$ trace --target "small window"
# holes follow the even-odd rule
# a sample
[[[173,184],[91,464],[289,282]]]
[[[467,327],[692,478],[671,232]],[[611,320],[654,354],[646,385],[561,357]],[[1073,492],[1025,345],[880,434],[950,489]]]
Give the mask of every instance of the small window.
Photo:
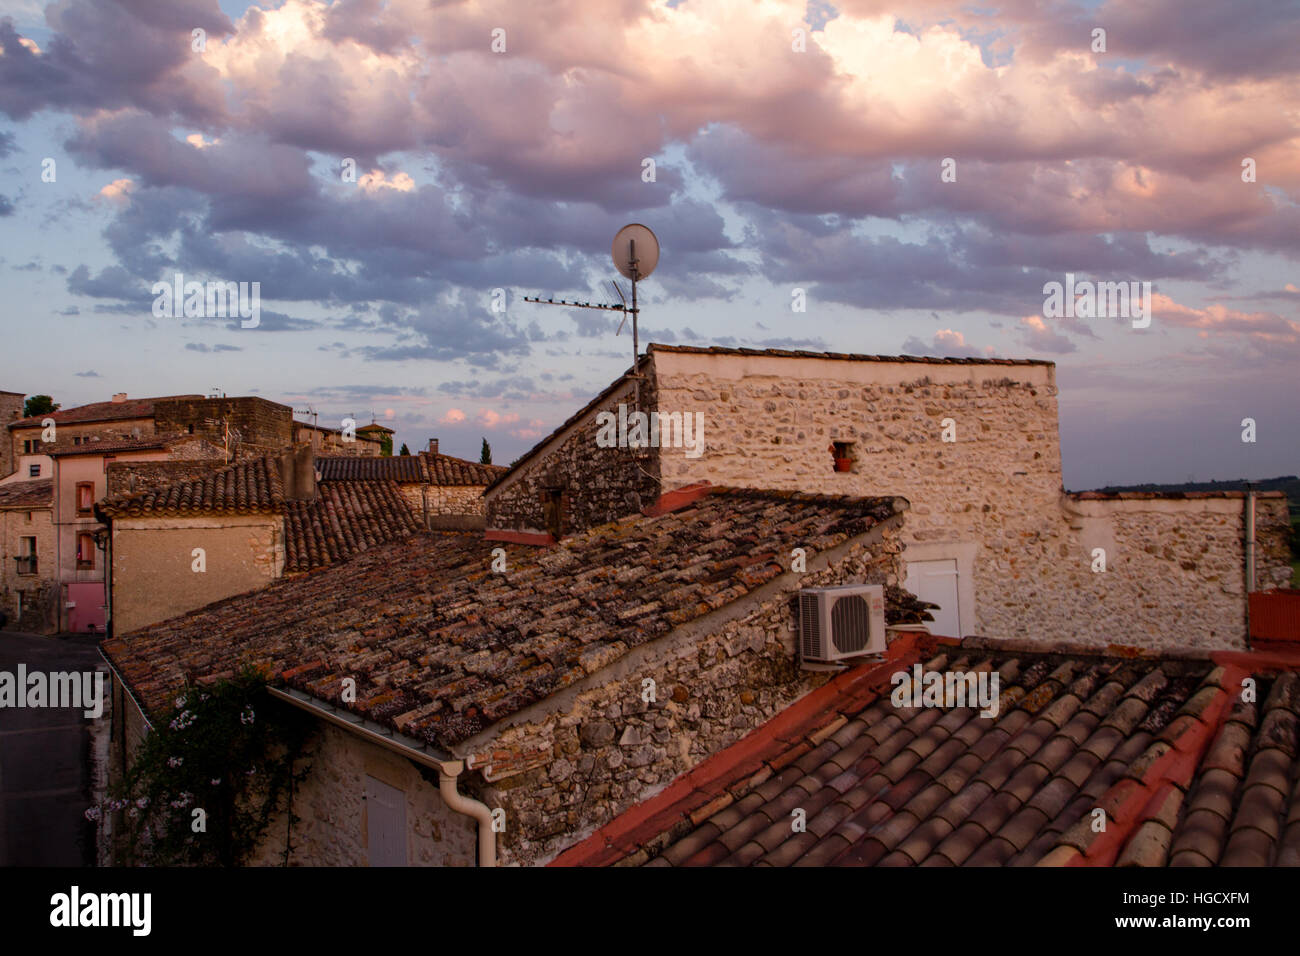
[[[187,431],[190,435],[194,434],[194,424],[187,424]]]
[[[76,559],[77,570],[93,570],[95,566],[95,539],[93,534],[81,532],[78,536],[78,547]]]
[[[562,537],[564,522],[564,494],[561,488],[549,488],[543,492],[543,506],[544,520],[547,531],[557,540]]]
[[[38,464],[29,465],[29,477],[34,478],[39,478],[41,473],[41,466]]]
[[[88,515],[92,512],[94,501],[94,487],[93,483],[87,482],[81,482],[76,485],[77,514],[82,515]]]
[[[833,459],[833,467],[836,472],[848,472],[852,471],[853,459],[853,442],[837,441],[832,443],[831,448]]]
[[[24,536],[19,538],[19,553],[16,557],[17,563],[17,574],[22,575],[32,575],[37,573],[36,538],[32,536]]]
[[[32,454],[36,451],[35,447],[38,442],[35,440],[23,440],[23,450],[24,454]]]
[[[73,438],[73,442],[74,446],[79,446],[82,442],[82,438],[79,436]]]

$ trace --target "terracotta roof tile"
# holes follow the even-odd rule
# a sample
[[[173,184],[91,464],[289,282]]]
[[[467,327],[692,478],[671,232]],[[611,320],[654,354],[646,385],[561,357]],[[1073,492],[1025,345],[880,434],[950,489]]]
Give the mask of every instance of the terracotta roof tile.
[[[667,630],[666,613],[686,609],[692,618],[751,592],[734,557],[768,563],[781,574],[773,556],[797,544],[815,552],[835,547],[895,516],[898,501],[723,489],[715,489],[682,509],[655,517],[633,516],[569,538],[547,550],[507,545],[508,572],[491,573],[492,550],[501,544],[476,536],[421,532],[365,550],[347,561],[194,611],[105,643],[103,648],[147,708],[164,710],[182,682],[251,663],[299,688],[367,716],[437,746],[449,747],[587,675],[584,656],[599,649],[606,664]],[[686,574],[698,574],[700,599],[671,598]],[[340,699],[343,676],[356,679],[357,703],[345,705]],[[326,662],[318,677],[292,671],[311,661]],[[660,609],[649,616],[623,613],[656,602]],[[396,695],[389,701],[367,703],[381,690]],[[796,780],[807,771],[790,765]]]
[[[246,460],[218,469],[204,476],[141,492],[109,498],[99,504],[99,510],[110,517],[138,517],[150,515],[180,516],[207,513],[236,514],[278,513],[283,507],[283,487],[275,460],[269,456]]]
[[[727,861],[770,865],[1120,865],[1120,866],[1300,864],[1300,676],[1260,657],[1261,669],[1253,674],[1265,701],[1257,709],[1238,701],[1242,678],[1251,672],[1196,657],[1129,659],[1097,655],[1000,651],[994,641],[953,649],[931,661],[941,672],[993,668],[1016,686],[1003,688],[1003,701],[1014,702],[995,718],[982,718],[969,708],[893,708],[887,690],[852,707],[818,705],[836,698],[835,683],[866,679],[859,672],[907,671],[911,663],[867,663],[816,691],[795,706],[807,709],[807,736],[834,722],[835,730],[821,737],[830,750],[804,753],[808,774],[800,782],[823,787],[806,795],[803,804],[825,806],[810,828],[811,835],[791,833],[788,820],[773,819],[770,812],[786,808],[762,787],[742,797],[721,814],[688,819],[688,827],[673,839],[690,839],[690,825],[711,826],[710,841],[746,849],[756,843],[764,850],[736,853]],[[557,859],[558,866],[589,862],[600,839],[629,853],[637,845],[622,837],[620,818]],[[791,746],[760,728],[742,742],[770,765],[783,761]],[[671,821],[673,806],[703,805],[711,788],[704,783],[653,812]],[[691,771],[693,781],[707,781],[728,764],[726,750]],[[1103,834],[1092,829],[1093,809],[1105,809],[1109,826]],[[777,822],[784,822],[785,839],[775,844]],[[674,840],[670,839],[663,853],[672,862]],[[769,783],[767,791],[778,791],[786,782]]]
[[[310,501],[293,500],[284,502],[285,517],[286,571],[299,572],[321,567],[349,557],[375,545],[405,537],[419,530],[421,525],[394,481],[333,481],[319,484],[317,497]]]
[[[419,456],[432,484],[443,486],[487,486],[508,471],[504,466],[483,464],[447,455],[421,452]]]
[[[367,457],[323,456],[315,458],[315,466],[322,482],[337,481],[370,481],[421,482],[426,480],[418,456],[401,455],[386,457]]]
[[[52,506],[53,490],[53,479],[38,479],[0,484],[0,509],[38,509]]]
[[[192,394],[188,395],[165,396],[130,400],[123,402],[99,402],[56,411],[51,413],[22,419],[9,423],[9,428],[39,427],[45,418],[53,418],[57,424],[87,423],[153,417],[155,402],[182,399],[203,399],[203,395]]]

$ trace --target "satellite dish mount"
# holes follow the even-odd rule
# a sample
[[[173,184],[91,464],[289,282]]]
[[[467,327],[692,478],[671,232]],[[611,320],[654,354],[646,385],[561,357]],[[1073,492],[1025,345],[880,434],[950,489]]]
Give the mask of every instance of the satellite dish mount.
[[[633,223],[621,228],[613,239],[612,258],[617,271],[631,282],[631,306],[616,281],[609,283],[621,301],[618,305],[525,297],[525,301],[544,304],[622,312],[625,316],[616,334],[620,334],[629,313],[632,317],[633,351],[632,377],[637,380],[637,395],[639,404],[639,374],[636,369],[639,358],[639,343],[637,285],[639,280],[647,278],[655,269],[659,261],[660,249],[657,237],[647,226]]]

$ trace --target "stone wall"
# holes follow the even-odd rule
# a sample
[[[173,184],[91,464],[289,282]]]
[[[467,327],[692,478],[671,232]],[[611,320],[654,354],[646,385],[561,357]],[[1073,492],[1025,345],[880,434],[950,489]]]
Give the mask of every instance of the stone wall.
[[[1054,365],[1048,364],[950,364],[916,361],[865,361],[763,356],[700,355],[657,351],[653,353],[660,412],[696,412],[703,416],[706,451],[693,460],[674,448],[661,452],[664,490],[696,482],[847,495],[899,495],[911,502],[905,535],[913,557],[958,559],[960,575],[972,582],[973,607],[962,609],[962,630],[992,636],[1034,636],[1039,622],[1022,616],[1044,600],[1022,555],[1026,541],[1045,535],[1053,544],[1064,544],[1065,522],[1058,503],[1062,492]],[[849,442],[850,471],[835,471],[831,443]]]
[[[0,479],[13,473],[17,467],[18,457],[7,428],[10,423],[21,418],[25,403],[25,394],[0,390]],[[17,447],[21,450],[21,444]]]
[[[224,447],[224,430],[222,420],[228,421],[232,431],[238,432],[239,444],[245,448],[262,452],[277,451],[292,444],[293,421],[291,408],[262,398],[245,396],[233,398],[166,399],[154,403],[154,424],[159,433],[183,432],[203,436],[219,447]]]
[[[959,569],[962,635],[1175,647],[1240,647],[1245,641],[1244,558],[1241,497],[1148,496],[1125,503],[1085,502],[1062,493],[1054,367],[1049,364],[962,364],[694,354],[657,351],[653,353],[660,412],[701,412],[705,417],[706,452],[694,460],[672,449],[661,453],[664,490],[696,481],[838,494],[899,495],[910,500],[904,561],[952,558]],[[1260,497],[1260,588],[1272,586],[1285,574],[1285,505]],[[851,470],[836,472],[829,448],[836,441],[851,442]],[[1092,573],[1092,550],[1102,538],[1110,542],[1108,572]],[[956,441],[943,441],[946,420]],[[1081,507],[1097,512],[1085,520],[1077,513]]]
[[[40,633],[49,633],[57,628],[57,606],[58,594],[56,544],[51,507],[44,508],[0,510],[0,607],[7,616],[10,628]],[[23,537],[36,537],[37,570],[34,575],[18,573],[18,563],[15,558],[25,553],[21,545]]]
[[[898,580],[899,522],[891,521],[868,535],[809,561],[807,574],[782,576],[760,591],[759,595],[681,628],[631,654],[565,692],[539,704],[465,745],[490,780],[479,796],[488,806],[506,808],[506,831],[498,837],[501,863],[543,863],[625,810],[653,795],[682,773],[731,744],[834,675],[797,669],[795,654],[797,627],[794,593],[800,587],[847,583],[893,583]],[[646,679],[654,681],[655,700],[645,701]]]
[[[106,497],[112,498],[121,495],[152,491],[174,483],[200,478],[226,465],[224,459],[220,457],[194,457],[164,461],[116,461],[109,463],[106,469]],[[203,447],[214,450],[218,456],[222,451],[204,442]]]
[[[1068,544],[1054,561],[1051,542],[1045,537],[1025,541],[1022,565],[1032,567],[1045,603],[1038,609],[1019,612],[1039,621],[1040,631],[1057,630],[1063,639],[1172,649],[1246,647],[1244,495],[1237,493],[1182,497],[1083,494],[1063,496],[1062,507],[1069,522]],[[1277,494],[1257,498],[1256,515],[1257,560],[1256,589],[1263,590],[1289,581],[1290,567],[1283,544],[1288,525],[1285,496]]]
[[[548,489],[562,489],[562,534],[577,532],[635,512],[658,499],[660,491],[658,449],[600,448],[596,443],[596,416],[603,411],[615,412],[622,403],[631,410],[634,402],[634,384],[625,380],[604,399],[556,435],[536,457],[516,470],[502,483],[486,493],[487,524],[489,528],[536,532],[547,531],[545,514]],[[641,391],[642,407],[648,410],[653,404],[653,383],[643,381]]]
[[[473,866],[476,860],[477,829],[475,820],[449,810],[438,795],[436,772],[429,770],[426,776],[410,761],[333,726],[323,723],[309,754],[310,774],[295,790],[293,810],[299,819],[293,825],[289,865],[324,866],[368,866],[368,842],[365,792],[367,775],[403,791],[406,796],[407,858],[410,865],[443,866]],[[253,865],[283,866],[289,832],[287,811],[272,822],[263,841],[249,862]]]

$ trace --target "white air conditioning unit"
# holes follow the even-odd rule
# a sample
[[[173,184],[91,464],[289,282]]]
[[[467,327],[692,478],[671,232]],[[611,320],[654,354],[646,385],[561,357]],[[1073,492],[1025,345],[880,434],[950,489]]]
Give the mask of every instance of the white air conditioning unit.
[[[800,657],[804,661],[831,662],[872,654],[883,654],[887,647],[885,623],[883,585],[853,585],[803,589],[799,592],[800,642]]]

